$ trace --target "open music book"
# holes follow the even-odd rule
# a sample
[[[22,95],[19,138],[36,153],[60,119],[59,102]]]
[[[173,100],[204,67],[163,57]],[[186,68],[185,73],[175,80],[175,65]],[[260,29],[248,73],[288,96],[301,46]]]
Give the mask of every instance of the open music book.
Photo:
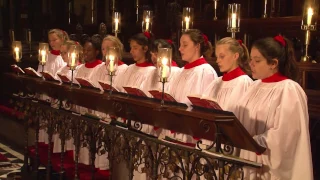
[[[205,108],[211,109],[222,110],[222,109],[218,103],[213,99],[209,97],[203,97],[200,95],[201,96],[195,95],[191,95],[187,96],[190,101],[191,101],[192,105]]]
[[[138,96],[144,97],[148,97],[142,90],[136,87],[123,87],[128,94]]]
[[[41,73],[45,79],[45,80],[52,81],[57,81],[59,80],[55,78],[53,74],[47,71],[43,71],[45,72],[41,72]]]
[[[30,67],[28,67],[24,69],[25,73],[28,75],[36,77],[42,77],[42,75],[32,68]]]
[[[109,91],[111,88],[110,83],[109,82],[101,81],[99,80],[98,82],[104,90]],[[119,91],[113,84],[112,89],[112,91],[114,91],[119,92]]]
[[[66,75],[58,74],[57,74],[61,80],[62,82],[67,83],[71,82],[71,78],[70,80]]]
[[[12,65],[11,66],[12,70],[17,73],[21,73],[24,74],[25,73],[20,67],[15,64],[14,64]]]
[[[149,93],[156,99],[162,100],[162,91],[156,90],[150,90]],[[175,98],[171,95],[168,93],[164,92],[164,101],[173,102],[177,102]]]
[[[78,81],[81,86],[89,87],[96,88],[94,84],[92,84],[94,83],[86,79],[78,77],[74,78]]]

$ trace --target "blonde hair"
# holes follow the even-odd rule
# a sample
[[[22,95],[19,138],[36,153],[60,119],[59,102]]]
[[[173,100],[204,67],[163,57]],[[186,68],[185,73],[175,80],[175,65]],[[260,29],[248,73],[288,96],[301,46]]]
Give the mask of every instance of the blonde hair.
[[[82,52],[82,46],[76,41],[70,40],[68,40],[62,43],[64,44],[61,45],[67,46],[67,49],[71,48],[69,47],[73,45],[79,46],[78,47]]]
[[[69,40],[69,36],[68,36],[67,32],[64,31],[60,29],[51,29],[48,33],[48,35],[52,34],[56,34],[63,42],[65,42]]]
[[[113,42],[113,43],[115,47],[119,48],[120,52],[120,59],[122,59],[124,50],[124,47],[121,41],[116,37],[111,35],[107,35],[103,40],[102,44],[104,41],[109,41]]]
[[[241,40],[237,40],[233,38],[229,37],[225,37],[225,38],[219,40],[216,44],[216,46],[221,45],[228,44],[229,46],[229,50],[234,53],[238,53],[239,54],[239,58],[237,59],[239,67],[248,74],[250,74],[249,59],[249,53],[247,47],[243,44]]]

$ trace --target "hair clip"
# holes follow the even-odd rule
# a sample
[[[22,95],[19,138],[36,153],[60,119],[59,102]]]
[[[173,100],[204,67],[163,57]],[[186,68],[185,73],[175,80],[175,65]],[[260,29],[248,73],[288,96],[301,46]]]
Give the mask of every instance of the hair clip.
[[[143,34],[149,39],[151,38],[151,34],[149,32],[145,31]]]
[[[202,35],[204,39],[204,43],[207,44],[208,44],[208,37],[204,34],[202,34]]]
[[[243,41],[240,39],[238,40],[237,40],[240,45],[242,46],[243,45]]]
[[[284,38],[282,37],[284,36],[278,35],[274,37],[274,40],[278,42],[284,47],[286,46],[286,42]]]
[[[171,45],[173,44],[172,40],[170,39],[165,40]]]

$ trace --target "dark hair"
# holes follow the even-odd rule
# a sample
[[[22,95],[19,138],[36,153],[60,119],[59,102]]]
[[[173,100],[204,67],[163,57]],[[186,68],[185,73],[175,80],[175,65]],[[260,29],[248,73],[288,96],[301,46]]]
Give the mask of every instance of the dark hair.
[[[153,40],[153,36],[150,32],[149,36],[150,35],[149,39],[144,33],[140,33],[133,35],[129,40],[129,42],[134,41],[138,42],[136,43],[143,47],[147,47],[148,49],[146,53],[145,52],[145,56],[146,62],[151,62],[151,58],[150,51],[149,47],[151,43]]]
[[[225,38],[219,40],[216,44],[216,46],[225,44],[229,45],[229,50],[234,53],[239,53],[238,64],[241,69],[248,74],[250,74],[249,59],[249,53],[247,47],[243,44],[241,40],[237,40],[233,38],[229,37],[225,37]]]
[[[212,51],[212,47],[211,42],[205,39],[204,36],[204,35],[200,30],[196,29],[190,29],[188,30],[183,32],[182,35],[188,35],[190,38],[194,43],[195,44],[200,44],[200,55],[205,55],[207,51]]]
[[[263,57],[267,59],[267,63],[270,64],[274,62],[273,59],[277,59],[278,61],[278,71],[283,75],[297,82],[299,74],[299,71],[295,57],[293,46],[291,41],[286,38],[284,38],[285,42],[285,46],[284,46],[273,38],[269,37],[266,38],[260,39],[254,42],[252,47],[253,47],[257,48],[262,55]]]
[[[99,54],[97,55],[97,59],[102,59],[102,54],[101,49],[102,39],[100,35],[98,34],[96,34],[91,37],[86,37],[83,41],[83,47],[85,43],[91,43],[94,48],[94,49],[99,51]]]
[[[169,43],[168,40],[162,39],[157,39],[151,43],[150,46],[150,51],[153,52],[158,52],[158,48],[171,48],[172,50],[172,58],[175,62],[178,58],[177,51],[175,46],[174,43]]]

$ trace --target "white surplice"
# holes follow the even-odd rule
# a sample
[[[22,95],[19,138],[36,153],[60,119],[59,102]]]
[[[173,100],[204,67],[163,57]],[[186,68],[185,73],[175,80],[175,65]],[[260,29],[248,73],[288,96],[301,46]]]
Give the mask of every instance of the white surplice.
[[[124,64],[120,64],[122,65],[119,65],[116,72],[115,71],[115,76],[113,76],[112,82],[112,86],[113,86],[117,89],[121,89],[121,87],[119,85],[123,77],[123,75],[126,71],[128,67],[128,65]],[[100,81],[110,83],[110,76],[108,74],[107,69],[105,63],[103,63],[103,65],[99,67],[99,68],[96,73],[95,76],[97,76],[99,82]]]
[[[193,94],[202,94],[208,86],[213,80],[217,78],[217,76],[216,72],[210,64],[202,64],[189,69],[182,68],[182,70],[179,76],[175,79],[174,83],[171,83],[171,93],[178,102],[188,104],[186,105],[191,105],[191,103],[187,97],[188,95]]]
[[[172,90],[171,93],[176,100],[181,103],[187,104],[190,107],[191,103],[187,97],[188,95],[195,94],[202,94],[212,81],[213,82],[217,77],[217,73],[211,65],[206,62],[204,58],[200,58],[192,63],[186,65],[182,70],[180,74],[171,85],[170,89]],[[172,134],[166,129],[163,133],[168,136],[173,137],[180,141],[184,142],[188,142],[190,143],[195,141],[191,136],[185,134],[179,133]]]
[[[67,65],[68,64],[64,62],[61,55],[55,55],[50,53],[49,52],[48,57],[46,64],[45,63],[43,71],[46,71],[52,74],[52,75],[56,75],[57,71],[61,68]],[[42,64],[41,66],[39,63],[37,72],[42,72]]]
[[[309,118],[308,113],[307,98],[305,93],[299,84],[291,80],[288,79],[277,82],[263,82],[260,80],[255,81],[249,88],[244,96],[240,99],[235,111],[235,114],[254,139],[261,145],[267,148],[265,152],[261,155],[245,150],[241,150],[240,157],[263,164],[263,168],[259,169],[244,168],[245,172],[245,179],[258,179],[305,180],[309,180],[313,179],[312,170],[312,164],[309,133]]]
[[[145,83],[148,78],[151,74],[154,69],[157,69],[153,66],[149,66],[143,67],[135,65],[137,64],[133,64],[129,66],[128,67],[125,73],[123,74],[121,82],[119,82],[119,85],[123,87],[127,86],[130,87],[135,87],[143,90],[145,85]],[[126,92],[122,87],[122,92]]]
[[[162,91],[162,82],[160,82],[160,77],[158,71],[158,69],[154,69],[150,74],[150,75],[146,81],[144,87],[143,86],[143,90],[149,97],[153,97],[152,96],[149,92],[151,90],[157,90]],[[165,83],[164,90],[166,92],[171,92],[170,87],[172,87],[172,84],[175,80],[180,74],[181,72],[181,68],[174,66],[171,67],[171,72],[167,82]]]

